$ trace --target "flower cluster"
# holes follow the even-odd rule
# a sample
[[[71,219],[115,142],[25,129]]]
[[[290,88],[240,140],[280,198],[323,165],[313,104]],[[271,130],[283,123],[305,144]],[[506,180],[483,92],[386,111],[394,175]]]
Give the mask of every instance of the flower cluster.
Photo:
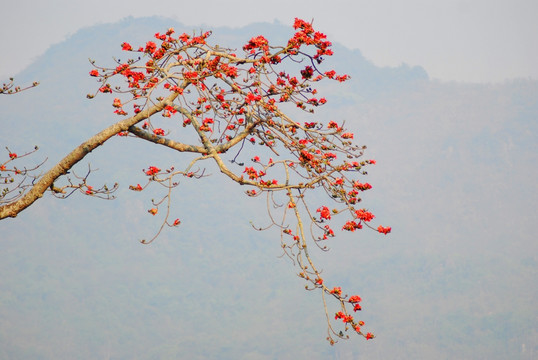
[[[161,170],[158,168],[154,166],[150,166],[145,172],[146,175],[151,176],[158,174]]]
[[[366,174],[365,167],[375,164],[375,160],[361,160],[365,148],[353,144],[354,134],[345,129],[345,124],[333,120],[297,122],[286,111],[292,109],[312,113],[328,102],[316,88],[320,81],[346,81],[350,76],[320,68],[320,64],[333,54],[331,42],[310,23],[300,19],[295,19],[293,36],[282,46],[275,46],[263,35],[253,36],[241,48],[245,54],[239,55],[232,50],[209,44],[210,31],[198,35],[176,34],[172,28],[137,47],[125,41],[121,45],[121,50],[136,54],[134,58],[110,68],[97,67],[89,72],[100,84],[95,94],[114,94],[112,105],[115,114],[127,116],[131,105],[134,113],[131,124],[119,133],[142,139],[183,152],[196,154],[185,171],[164,170],[151,166],[143,170],[148,184],[129,187],[134,191],[142,191],[151,183],[165,185],[167,192],[161,201],[155,201],[148,211],[152,216],[158,213],[160,204],[170,204],[171,190],[180,183],[173,180],[175,176],[202,177],[203,171],[192,171],[204,160],[213,160],[222,174],[247,188],[246,194],[254,198],[266,192],[272,226],[280,228],[283,251],[299,265],[299,275],[309,283],[310,289],[316,289],[336,300],[343,308],[334,317],[362,335],[360,325],[349,313],[361,310],[361,297],[354,295],[348,298],[339,286],[327,287],[306,250],[312,240],[323,250],[325,241],[335,236],[333,228],[353,232],[364,227],[376,230],[372,223],[376,216],[365,208],[357,209],[363,192],[373,187],[358,178]],[[310,193],[324,191],[333,205],[326,202],[311,203]],[[163,225],[176,226],[180,224],[179,219],[168,221],[169,208],[164,215]],[[310,222],[311,237],[306,236],[304,217]],[[392,228],[379,226],[378,233],[388,234]],[[188,139],[191,135],[196,140],[180,143],[177,139]],[[343,218],[336,227],[331,227],[333,221]],[[280,211],[281,221],[272,213]],[[339,332],[334,332],[335,337],[342,338]],[[159,112],[159,117],[150,117]]]
[[[391,232],[391,227],[386,227],[380,226],[377,228],[378,232],[385,234],[385,235]]]

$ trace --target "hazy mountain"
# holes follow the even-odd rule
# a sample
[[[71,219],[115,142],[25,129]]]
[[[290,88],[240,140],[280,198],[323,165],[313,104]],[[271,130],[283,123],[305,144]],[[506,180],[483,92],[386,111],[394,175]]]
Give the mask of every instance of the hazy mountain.
[[[92,179],[97,182],[122,184],[115,202],[77,196],[61,201],[47,196],[15,218],[0,222],[0,359],[104,358],[109,359],[227,358],[264,359],[410,359],[533,359],[538,355],[537,244],[533,229],[537,221],[537,149],[538,81],[521,80],[500,84],[447,84],[430,81],[421,67],[378,68],[359,53],[335,44],[335,58],[328,61],[338,72],[352,74],[352,81],[342,86],[328,86],[322,90],[330,102],[315,114],[324,119],[344,120],[379,164],[371,169],[368,180],[374,187],[364,200],[382,223],[393,227],[393,233],[387,237],[370,232],[338,235],[331,243],[330,253],[314,255],[322,262],[326,278],[360,294],[364,300],[362,317],[378,338],[367,342],[356,339],[330,347],[327,342],[320,295],[304,291],[289,261],[281,258],[277,233],[253,231],[249,223],[266,224],[264,205],[244,196],[242,187],[223,185],[221,175],[181,184],[173,200],[182,226],[166,232],[151,246],[140,245],[137,240],[152,235],[156,223],[145,213],[152,195],[129,192],[128,185],[142,181],[141,169],[153,164],[181,166],[185,158],[143,142],[122,138],[114,139],[90,155],[75,171],[86,172],[88,163],[99,170]],[[34,161],[49,157],[48,167],[83,140],[118,118],[112,116],[109,96],[89,100],[84,96],[98,86],[88,75],[90,58],[110,66],[113,56],[121,56],[120,43],[143,43],[172,25],[178,32],[195,30],[163,18],[128,19],[114,24],[104,24],[81,30],[62,43],[54,45],[16,79],[22,82],[40,80],[41,86],[16,96],[0,97],[0,145],[21,152],[38,144],[41,148]],[[278,24],[254,24],[241,29],[214,28],[212,42],[236,48],[253,36],[266,33],[270,41],[284,41],[292,32],[291,27]]]

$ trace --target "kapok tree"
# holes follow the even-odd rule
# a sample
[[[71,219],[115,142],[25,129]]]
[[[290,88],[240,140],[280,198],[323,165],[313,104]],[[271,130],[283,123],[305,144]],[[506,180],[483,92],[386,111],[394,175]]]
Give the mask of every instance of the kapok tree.
[[[293,35],[285,45],[272,46],[264,36],[253,37],[243,47],[241,56],[234,50],[208,44],[209,33],[175,35],[172,27],[137,49],[124,42],[121,49],[134,55],[132,59],[111,67],[101,67],[92,62],[91,76],[99,82],[98,89],[87,98],[102,94],[113,94],[113,112],[122,119],[86,140],[44,174],[36,175],[36,169],[15,166],[25,157],[34,153],[37,149],[18,155],[7,147],[7,159],[0,164],[0,181],[6,185],[0,196],[0,219],[14,217],[37,200],[47,191],[62,199],[76,192],[89,196],[111,198],[118,186],[91,186],[89,179],[91,169],[78,176],[72,168],[89,153],[114,136],[128,136],[160,145],[181,153],[192,153],[182,169],[173,168],[161,169],[155,164],[144,164],[145,184],[129,185],[130,189],[137,192],[150,190],[153,185],[161,185],[162,196],[148,206],[150,215],[164,214],[155,236],[141,243],[150,244],[166,226],[175,227],[181,223],[171,215],[172,191],[183,177],[196,179],[205,176],[201,163],[211,161],[229,180],[248,188],[245,192],[249,197],[267,196],[270,227],[278,228],[282,250],[298,267],[298,275],[306,281],[306,289],[320,291],[328,324],[328,339],[332,345],[339,338],[348,338],[347,330],[369,339],[374,338],[373,334],[362,330],[364,323],[354,317],[361,308],[361,296],[346,294],[340,287],[326,284],[310,255],[311,246],[327,251],[326,241],[335,236],[335,230],[354,232],[365,227],[383,234],[389,233],[392,228],[370,225],[375,215],[360,206],[362,193],[372,187],[359,179],[366,174],[365,168],[376,161],[362,159],[365,147],[352,144],[354,136],[335,121],[298,122],[288,115],[295,107],[310,113],[327,102],[314,87],[318,82],[326,80],[341,82],[348,80],[350,76],[337,74],[334,70],[322,70],[324,60],[333,54],[325,35],[314,30],[311,23],[295,18]],[[328,297],[336,301],[337,312],[329,312]],[[324,204],[316,193],[326,194]],[[334,324],[337,319],[343,323],[340,329]],[[4,86],[5,93],[9,92],[10,84]]]

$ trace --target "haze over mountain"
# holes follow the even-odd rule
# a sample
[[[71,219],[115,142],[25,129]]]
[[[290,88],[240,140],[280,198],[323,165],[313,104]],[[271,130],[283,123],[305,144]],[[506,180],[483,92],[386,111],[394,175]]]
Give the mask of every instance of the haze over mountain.
[[[16,218],[0,222],[0,359],[68,358],[153,359],[183,358],[309,359],[534,359],[538,353],[537,268],[538,248],[533,229],[537,221],[537,149],[538,82],[521,79],[494,85],[433,82],[421,67],[378,68],[360,54],[336,44],[329,66],[353,78],[341,86],[329,85],[319,91],[329,100],[314,116],[324,120],[345,120],[358,142],[368,145],[367,157],[377,159],[377,165],[369,170],[368,181],[374,187],[363,200],[381,222],[394,227],[389,237],[366,231],[339,235],[330,242],[331,252],[315,255],[323,265],[327,280],[359,293],[363,299],[362,318],[377,337],[368,343],[357,338],[331,347],[325,341],[325,324],[320,295],[305,291],[291,264],[280,256],[278,235],[275,231],[256,232],[248,223],[266,224],[265,205],[245,196],[242,188],[224,183],[220,174],[194,182],[183,182],[174,197],[174,209],[183,220],[180,228],[167,231],[150,246],[142,246],[137,240],[151,235],[156,226],[146,213],[152,194],[134,194],[127,187],[144,179],[141,169],[151,165],[182,167],[184,158],[147,143],[123,138],[112,139],[82,162],[75,171],[86,172],[88,163],[99,170],[91,178],[94,183],[121,183],[117,201],[106,201],[80,196],[59,200],[46,196]],[[21,152],[38,144],[40,149],[33,162],[48,157],[47,168],[89,136],[118,119],[112,115],[110,97],[100,96],[90,101],[85,97],[98,86],[89,75],[89,57],[104,65],[113,65],[113,56],[123,56],[119,46],[124,41],[139,45],[172,25],[177,32],[192,31],[173,20],[158,18],[130,18],[118,23],[99,25],[79,31],[64,42],[53,46],[15,79],[21,83],[39,80],[39,87],[18,95],[0,98],[0,145]],[[241,44],[262,33],[274,44],[288,39],[293,29],[283,25],[260,23],[240,29],[214,28],[211,42],[240,49]]]

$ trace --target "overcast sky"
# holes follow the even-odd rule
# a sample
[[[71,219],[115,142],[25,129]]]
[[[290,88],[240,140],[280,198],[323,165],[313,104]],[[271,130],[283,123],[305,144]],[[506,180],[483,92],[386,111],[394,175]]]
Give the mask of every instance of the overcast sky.
[[[2,1],[2,29],[0,33],[0,77],[4,79],[20,71],[51,45],[61,41],[81,28],[100,23],[114,22],[128,16],[138,17],[156,15],[167,16],[198,29],[203,24],[205,29],[215,26],[239,27],[252,22],[279,22],[291,25],[294,18],[313,19],[317,29],[329,35],[331,40],[339,42],[352,49],[360,49],[364,56],[379,66],[397,66],[404,63],[423,66],[432,78],[446,81],[497,82],[517,77],[538,79],[538,0],[532,0],[330,0],[287,0],[255,1],[181,0],[139,1],[92,0],[88,1],[72,0],[22,1]]]

